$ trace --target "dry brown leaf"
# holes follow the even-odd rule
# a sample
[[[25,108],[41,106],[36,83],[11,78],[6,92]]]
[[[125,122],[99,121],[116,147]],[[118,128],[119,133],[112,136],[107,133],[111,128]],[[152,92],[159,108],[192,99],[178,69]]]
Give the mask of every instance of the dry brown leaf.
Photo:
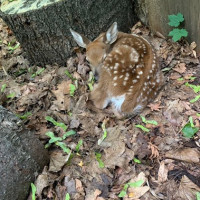
[[[61,152],[53,152],[50,156],[50,158],[49,171],[56,172],[60,171],[64,165],[65,165],[69,158],[70,154],[68,155],[63,155],[63,153]]]
[[[184,63],[180,63],[176,65],[174,69],[173,67],[173,70],[181,74],[185,72],[186,70],[186,64]]]
[[[163,106],[160,106],[161,102],[159,102],[154,104],[152,103],[147,106],[150,107],[151,111],[160,111],[161,108],[163,108]]]
[[[165,182],[167,180],[168,174],[168,170],[166,166],[165,165],[165,161],[161,161],[158,173],[158,182],[161,183]]]
[[[76,187],[77,192],[83,192],[84,190],[82,184],[82,183],[79,179],[75,179]]]
[[[149,142],[148,145],[149,143],[149,148],[150,148],[152,153],[151,154],[150,159],[158,158],[159,157],[159,153],[158,148],[157,146],[152,144],[152,143]]]
[[[188,177],[184,175],[181,180],[179,188],[176,194],[177,197],[181,197],[181,200],[192,200],[196,199],[196,193],[200,191],[200,187],[199,187],[191,181]]]
[[[124,200],[136,200],[143,196],[146,192],[150,189],[149,186],[144,186],[145,182],[146,184],[147,178],[146,179],[145,175],[142,171],[138,176],[134,178],[129,181],[131,183],[133,183],[137,181],[143,180],[144,182],[142,186],[138,187],[129,187],[128,190],[127,195],[129,195],[125,197]]]
[[[166,153],[166,157],[173,159],[175,159],[187,162],[194,163],[199,163],[200,161],[200,154],[197,149],[191,148],[185,148],[183,149],[179,149],[175,151],[171,151]]]
[[[169,78],[173,80],[178,80],[176,79],[181,78],[181,75],[177,73],[172,73]]]

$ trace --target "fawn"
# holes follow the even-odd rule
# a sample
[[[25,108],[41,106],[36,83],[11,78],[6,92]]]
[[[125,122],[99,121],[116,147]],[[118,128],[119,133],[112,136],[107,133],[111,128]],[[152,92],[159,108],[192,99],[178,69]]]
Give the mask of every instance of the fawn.
[[[71,34],[78,45],[86,49],[86,59],[90,64],[92,70],[95,75],[98,74],[99,78],[98,83],[91,93],[90,98],[98,109],[104,109],[111,103],[115,115],[119,118],[129,116],[133,116],[140,113],[149,101],[153,100],[158,93],[158,91],[162,85],[163,81],[163,76],[160,70],[154,50],[147,40],[134,34],[129,34],[118,31],[116,22],[114,22],[107,32],[101,34],[92,42],[82,35],[70,29]]]

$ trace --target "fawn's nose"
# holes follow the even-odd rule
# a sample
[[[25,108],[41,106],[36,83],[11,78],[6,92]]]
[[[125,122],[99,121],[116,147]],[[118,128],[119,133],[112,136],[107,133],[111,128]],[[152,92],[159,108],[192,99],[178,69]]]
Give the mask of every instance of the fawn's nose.
[[[95,69],[94,73],[94,77],[95,81],[98,81],[99,77],[99,75],[97,71]]]

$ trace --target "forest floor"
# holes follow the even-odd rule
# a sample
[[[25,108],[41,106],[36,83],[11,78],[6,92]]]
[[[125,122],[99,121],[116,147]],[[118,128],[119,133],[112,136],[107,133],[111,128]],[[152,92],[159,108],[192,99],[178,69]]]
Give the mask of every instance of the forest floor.
[[[90,69],[85,59],[85,54],[78,49],[74,51],[76,55],[66,60],[66,67],[54,65],[40,66],[30,66],[14,36],[7,26],[1,20],[0,25],[0,57],[1,61],[0,72],[0,103],[22,119],[27,128],[34,130],[37,136],[48,149],[50,154],[50,162],[38,176],[35,182],[38,199],[52,199],[61,200],[68,199],[67,194],[73,200],[103,200],[126,199],[155,200],[159,199],[170,200],[197,200],[197,193],[200,189],[200,130],[200,98],[200,62],[195,50],[195,43],[189,44],[185,42],[175,43],[161,36],[152,36],[149,30],[144,27],[139,23],[132,28],[132,32],[149,39],[156,50],[165,79],[165,83],[157,98],[147,106],[140,115],[129,119],[119,120],[107,112],[96,109],[87,101],[93,82],[90,78]],[[140,124],[142,129],[135,126]]]

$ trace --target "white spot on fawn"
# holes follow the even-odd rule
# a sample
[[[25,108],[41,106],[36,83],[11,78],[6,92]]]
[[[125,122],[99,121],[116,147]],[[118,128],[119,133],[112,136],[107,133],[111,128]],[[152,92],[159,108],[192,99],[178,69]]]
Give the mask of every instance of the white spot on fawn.
[[[111,102],[117,111],[121,111],[121,107],[125,99],[125,93],[124,95],[113,97],[111,98]]]

